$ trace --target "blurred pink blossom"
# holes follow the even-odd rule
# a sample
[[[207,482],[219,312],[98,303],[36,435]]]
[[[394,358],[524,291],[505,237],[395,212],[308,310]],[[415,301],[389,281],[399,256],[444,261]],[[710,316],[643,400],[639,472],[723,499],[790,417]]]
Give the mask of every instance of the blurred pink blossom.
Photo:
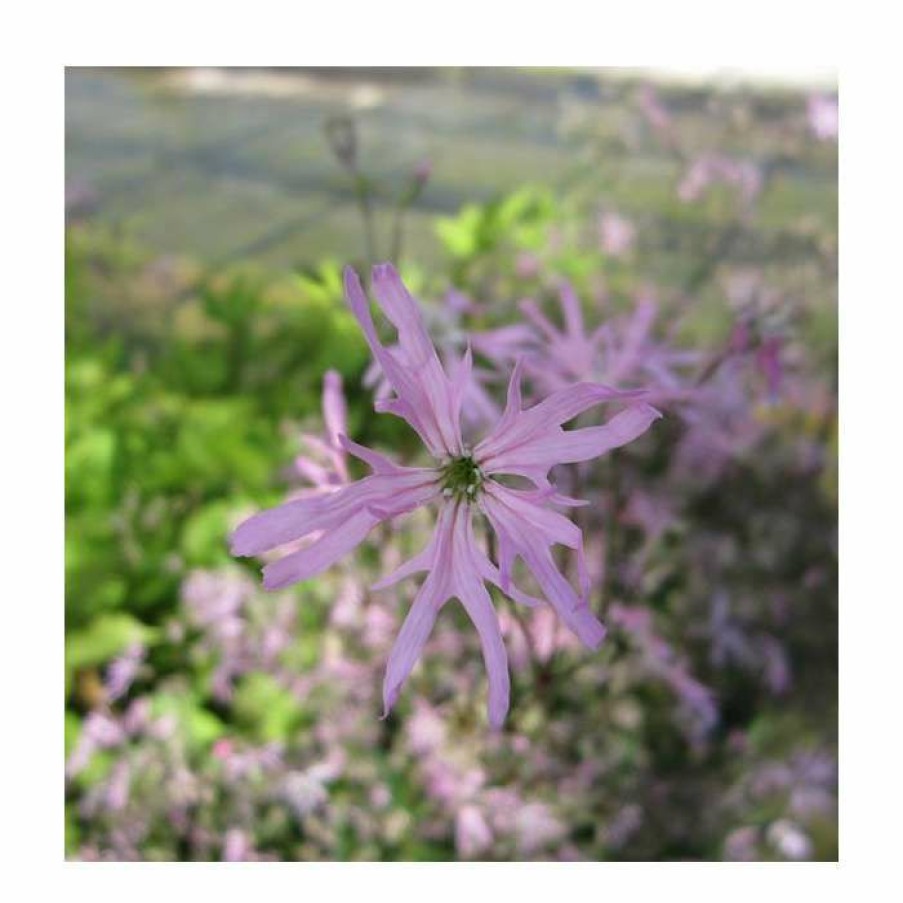
[[[518,848],[522,855],[529,856],[533,855],[548,845],[559,842],[567,833],[565,826],[557,819],[549,807],[543,803],[528,803],[518,810],[515,817],[515,826]]]
[[[132,643],[125,652],[110,663],[107,669],[105,677],[105,686],[108,700],[114,701],[125,695],[138,675],[146,653],[144,647],[138,643]]]
[[[820,94],[812,94],[807,100],[807,113],[810,129],[817,139],[824,141],[836,140],[839,132],[839,121],[838,102],[836,97]]]
[[[673,118],[662,103],[658,94],[652,85],[646,84],[641,86],[638,95],[639,107],[642,114],[649,125],[663,143],[670,146],[674,144],[676,137],[674,131],[674,125]]]
[[[458,810],[455,821],[455,846],[460,856],[465,859],[473,859],[488,851],[493,841],[493,836],[490,828],[480,810],[475,805],[465,805]]]
[[[226,831],[223,842],[222,860],[229,862],[248,861],[254,858],[254,849],[251,837],[241,828],[231,828]]]
[[[540,262],[537,255],[525,251],[518,254],[515,261],[515,272],[518,277],[525,280],[532,279],[539,275],[540,271]]]
[[[636,237],[636,229],[632,222],[619,214],[612,212],[606,212],[599,217],[599,235],[601,248],[606,255],[613,257],[622,257],[629,253],[634,245]]]
[[[685,202],[694,202],[700,200],[712,185],[719,183],[732,187],[736,190],[745,207],[749,207],[761,193],[764,182],[760,167],[750,160],[734,159],[717,153],[705,153],[695,159],[686,171],[678,187],[678,197]]]

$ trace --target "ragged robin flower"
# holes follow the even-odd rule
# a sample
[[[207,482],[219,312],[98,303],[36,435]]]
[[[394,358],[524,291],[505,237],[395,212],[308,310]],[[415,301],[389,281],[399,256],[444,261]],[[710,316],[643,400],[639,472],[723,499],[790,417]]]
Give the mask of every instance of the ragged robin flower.
[[[488,718],[493,727],[501,726],[509,706],[509,673],[500,627],[486,584],[491,582],[516,603],[531,606],[543,603],[515,586],[511,577],[515,560],[521,557],[546,600],[569,628],[590,648],[598,648],[606,631],[589,607],[590,582],[585,563],[581,530],[555,509],[583,504],[558,494],[547,476],[554,465],[589,460],[638,438],[660,414],[638,394],[584,381],[561,389],[527,410],[522,409],[520,360],[511,375],[506,406],[495,427],[473,449],[465,445],[461,431],[462,404],[472,365],[469,348],[452,378],[447,374],[425,328],[421,312],[390,263],[373,267],[372,288],[380,307],[399,333],[395,349],[381,344],[358,274],[346,267],[344,278],[346,297],[395,396],[377,402],[377,409],[403,417],[418,434],[434,462],[428,467],[405,467],[341,435],[341,447],[371,467],[372,474],[327,494],[292,500],[256,515],[240,525],[231,536],[232,552],[250,557],[314,534],[313,542],[264,567],[264,587],[274,590],[318,575],[359,544],[377,524],[433,502],[440,507],[435,531],[422,551],[372,588],[382,589],[418,572],[427,572],[390,653],[383,689],[385,714],[393,707],[429,636],[441,608],[456,597],[478,630],[489,681]],[[594,405],[616,402],[622,409],[603,425],[565,431],[561,426]],[[555,565],[551,549],[560,543],[576,553],[579,586],[576,590]],[[495,533],[499,562],[492,562],[476,536],[475,521]],[[506,475],[532,482],[532,489],[515,488],[500,481]]]

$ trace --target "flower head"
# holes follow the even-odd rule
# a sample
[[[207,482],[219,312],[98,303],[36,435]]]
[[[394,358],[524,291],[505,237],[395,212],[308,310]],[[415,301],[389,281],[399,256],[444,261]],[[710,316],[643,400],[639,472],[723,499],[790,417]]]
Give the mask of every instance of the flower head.
[[[653,385],[658,399],[670,398],[681,394],[682,381],[678,371],[699,361],[696,353],[670,348],[667,344],[656,342],[652,334],[659,307],[651,291],[645,289],[638,296],[630,314],[611,319],[592,330],[587,329],[580,301],[570,283],[561,284],[559,297],[563,329],[554,325],[531,298],[521,302],[521,310],[533,328],[522,344],[526,372],[541,389],[552,391],[586,380],[621,388],[640,382]]]
[[[389,348],[380,341],[360,279],[350,267],[345,270],[345,296],[394,395],[377,402],[377,409],[403,418],[416,432],[435,462],[427,467],[405,467],[340,435],[340,446],[370,466],[372,473],[331,493],[293,500],[246,520],[232,535],[232,552],[237,555],[255,555],[318,532],[315,541],[264,567],[264,586],[272,590],[318,575],[359,544],[375,525],[429,503],[440,505],[435,531],[423,550],[373,587],[378,590],[418,572],[427,572],[390,653],[383,689],[385,712],[391,709],[423,649],[442,606],[456,597],[478,631],[489,678],[489,722],[500,726],[509,705],[509,676],[500,627],[486,584],[491,582],[519,604],[540,604],[512,583],[514,561],[522,558],[545,598],[564,622],[588,647],[596,648],[606,632],[588,605],[589,584],[580,529],[555,509],[582,503],[558,495],[547,476],[556,464],[588,460],[639,437],[660,414],[636,394],[586,382],[565,387],[526,411],[521,407],[521,362],[511,375],[506,406],[494,429],[472,449],[461,436],[462,406],[472,367],[469,347],[451,378],[432,344],[417,305],[390,264],[374,266],[371,285],[379,305],[397,331],[397,344]],[[604,402],[620,402],[624,408],[602,426],[565,431],[562,425],[588,409]],[[559,543],[575,551],[581,583],[576,590],[557,568],[550,550]],[[474,522],[484,517],[498,539],[499,564],[492,562],[477,539]],[[503,474],[526,478],[534,489],[514,489],[498,480]]]

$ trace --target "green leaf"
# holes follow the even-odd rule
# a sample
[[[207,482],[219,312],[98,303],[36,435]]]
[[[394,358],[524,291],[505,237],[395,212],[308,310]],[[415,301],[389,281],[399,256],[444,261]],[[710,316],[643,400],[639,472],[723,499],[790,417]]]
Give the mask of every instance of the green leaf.
[[[303,720],[303,712],[297,699],[287,690],[278,684],[274,678],[262,673],[253,673],[246,676],[237,687],[234,702],[234,707],[237,719],[262,742],[287,741]]]
[[[232,500],[220,500],[204,506],[192,514],[185,522],[182,534],[181,547],[186,565],[193,566],[207,566],[231,560],[227,542],[230,518],[236,507]]]
[[[157,639],[158,631],[143,624],[128,614],[122,613],[113,613],[99,616],[88,627],[72,633],[66,638],[65,653],[67,671],[71,672],[82,668],[104,664],[133,644],[152,645]]]

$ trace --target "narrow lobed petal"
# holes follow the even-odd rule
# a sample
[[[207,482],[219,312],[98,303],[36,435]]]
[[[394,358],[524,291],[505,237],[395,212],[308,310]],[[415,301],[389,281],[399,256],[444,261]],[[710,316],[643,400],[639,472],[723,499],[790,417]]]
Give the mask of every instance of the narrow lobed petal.
[[[393,405],[378,406],[377,410],[387,410],[406,420],[415,430],[429,450],[437,456],[444,452],[441,437],[436,430],[434,422],[423,416],[427,411],[418,410],[418,405],[412,404],[410,399],[417,399],[420,394],[419,388],[410,376],[400,355],[395,354],[381,343],[371,316],[369,304],[357,274],[351,267],[346,267],[344,273],[344,283],[346,298],[362,329],[373,354],[387,382],[399,396]]]
[[[639,301],[620,336],[619,346],[614,346],[614,336],[609,333],[610,345],[605,357],[604,380],[616,385],[636,374],[644,363],[644,355],[648,353],[649,338],[657,313],[657,304],[650,297]]]
[[[324,487],[330,484],[330,475],[326,468],[306,456],[297,456],[295,459],[295,468],[299,474],[315,487]]]
[[[236,556],[253,556],[300,538],[319,529],[326,517],[331,496],[320,495],[290,501],[271,509],[262,512],[246,520],[233,531],[230,538],[230,552]]]
[[[460,433],[460,399],[456,402],[452,384],[444,370],[429,336],[417,305],[390,264],[375,265],[372,272],[373,290],[381,307],[398,332],[398,352],[382,346],[370,313],[369,303],[356,273],[346,266],[344,277],[346,297],[385,376],[397,396],[381,408],[408,421],[421,437],[428,449],[437,457],[459,454],[463,445]]]
[[[468,575],[459,582],[458,596],[479,634],[489,684],[488,719],[491,726],[496,729],[500,728],[508,711],[510,696],[510,681],[506,653],[497,616],[483,582]]]
[[[324,533],[310,545],[298,551],[288,555],[265,567],[263,571],[263,584],[265,589],[275,590],[303,580],[310,579],[329,567],[360,543],[379,520],[366,510],[358,510],[342,523],[334,528]]]
[[[590,648],[597,648],[605,633],[604,628],[589,609],[587,598],[589,586],[580,531],[562,516],[541,508],[532,494],[509,489],[489,480],[480,504],[498,538],[501,585],[503,592],[509,592],[511,571],[515,560],[520,557],[535,578],[548,602],[553,606],[567,626]],[[578,555],[582,591],[580,596],[557,569],[549,549],[558,542],[575,549]]]
[[[620,412],[603,425],[568,431],[552,428],[545,440],[526,443],[506,454],[498,454],[489,463],[482,465],[487,473],[506,473],[526,475],[526,472],[546,471],[556,464],[573,463],[590,460],[633,441],[643,434],[653,422],[661,417],[661,413],[646,403],[632,406]]]
[[[255,555],[317,533],[323,533],[309,545],[266,567],[264,571],[264,586],[268,589],[277,589],[320,573],[361,542],[378,522],[409,512],[438,496],[440,490],[435,469],[400,467],[372,452],[372,459],[379,472],[329,493],[291,501],[253,516],[240,525],[231,536],[232,554],[244,556]],[[370,458],[369,451],[352,443],[355,449]]]
[[[556,342],[562,338],[562,335],[542,312],[536,302],[532,299],[525,299],[519,305],[523,314],[532,324],[544,334],[549,341]]]
[[[429,546],[414,560],[419,563],[411,565],[411,572],[421,569],[420,563],[428,564],[430,571],[414,600],[391,651],[383,684],[384,718],[397,700],[402,685],[409,675],[420,655],[440,610],[451,596],[452,566],[452,534],[457,505],[445,505],[442,510]]]
[[[461,447],[460,432],[460,393],[456,401],[454,389],[443,368],[435,348],[429,336],[419,308],[392,265],[386,263],[375,265],[372,270],[373,291],[380,305],[397,330],[403,357],[424,397],[446,451],[451,454],[459,452]]]
[[[405,619],[391,650],[383,683],[383,691],[384,717],[386,717],[399,697],[401,688],[413,669],[433,628],[440,609],[447,599],[443,598],[441,578],[434,573],[430,574],[418,593]]]
[[[475,448],[475,458],[485,473],[507,473],[525,476],[542,488],[548,487],[547,472],[556,464],[570,459],[557,457],[568,450],[567,439],[570,434],[563,431],[561,425],[591,407],[604,402],[617,401],[636,404],[643,395],[643,391],[619,390],[592,383],[579,383],[554,393],[546,399],[528,410],[520,410],[520,390],[521,364],[520,360],[512,375],[505,412],[494,431]],[[615,443],[620,430],[626,435],[626,427],[647,418],[651,424],[653,409],[644,406],[641,416],[632,415],[607,433],[587,437],[603,448],[606,438]],[[586,460],[578,457],[570,460]]]
[[[339,373],[333,370],[328,370],[324,377],[322,406],[327,435],[331,444],[335,447],[338,445],[338,436],[347,433],[347,406],[343,392],[342,379]]]
[[[398,473],[406,469],[380,453],[357,443],[344,435],[339,435],[339,445],[348,453],[367,464],[375,474],[391,474]]]
[[[584,323],[581,305],[571,284],[566,281],[562,286],[560,292],[560,298],[566,329],[571,338],[580,339],[584,337]]]

